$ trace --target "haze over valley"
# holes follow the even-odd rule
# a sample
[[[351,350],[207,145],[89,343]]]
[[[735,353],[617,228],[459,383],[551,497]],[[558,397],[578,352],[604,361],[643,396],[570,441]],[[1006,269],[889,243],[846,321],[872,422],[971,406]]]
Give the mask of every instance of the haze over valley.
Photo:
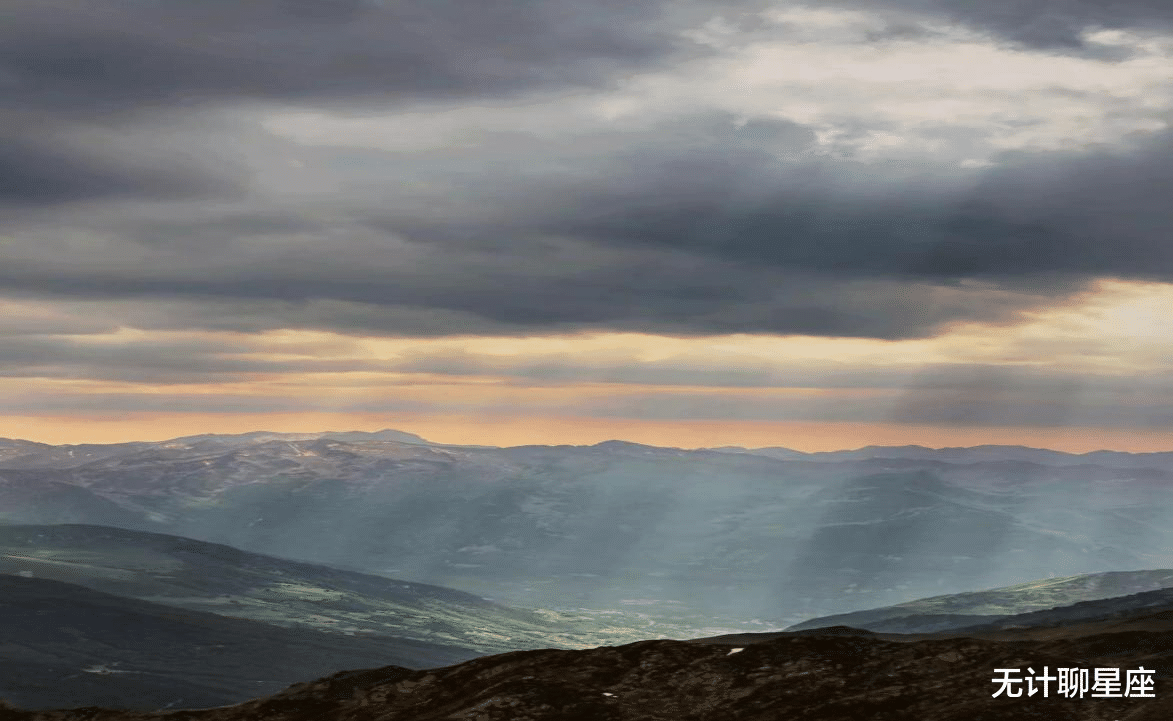
[[[1049,717],[1057,721],[1167,721],[1173,541],[1173,2],[1154,0],[0,0],[0,700],[0,721],[444,721],[775,721],[965,721]],[[989,694],[992,669],[1130,662],[1136,691],[1155,679],[1158,698],[1046,699]]]
[[[210,436],[108,446],[57,447],[8,441],[0,467],[0,519],[10,523],[82,523],[173,534],[261,553],[448,587],[524,607],[621,611],[698,624],[726,619],[780,626],[817,616],[1054,576],[1171,567],[1173,454],[1092,453],[1080,456],[1017,447],[932,450],[913,447],[807,454],[777,448],[693,450],[654,447],[615,441],[589,446],[458,447],[436,444],[388,430],[382,433]]]

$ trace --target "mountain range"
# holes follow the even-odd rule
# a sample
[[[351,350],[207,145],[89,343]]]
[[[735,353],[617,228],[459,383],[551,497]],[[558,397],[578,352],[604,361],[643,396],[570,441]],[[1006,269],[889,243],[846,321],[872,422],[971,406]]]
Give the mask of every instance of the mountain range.
[[[1148,665],[1163,688],[1173,630],[1173,571],[1159,563],[1170,558],[1168,454],[1066,454],[1014,447],[960,449],[872,448],[813,455],[781,448],[685,450],[614,441],[581,447],[463,448],[389,430],[374,433],[202,435],[164,441],[85,446],[0,441],[0,697],[33,712],[0,707],[0,720],[235,719],[575,719],[961,719],[1156,719],[1172,709],[1159,700],[990,700],[993,668],[1021,665]],[[79,705],[109,707],[68,712],[42,710]]]
[[[59,447],[22,441],[0,442],[0,521],[29,524],[80,523],[178,535],[250,551],[462,590],[513,605],[590,613],[621,611],[642,614],[655,632],[757,626],[779,628],[813,617],[891,605],[919,598],[1085,573],[1158,568],[1173,565],[1173,487],[1169,454],[1069,453],[993,445],[971,449],[877,448],[811,455],[778,448],[681,450],[614,441],[588,446],[473,447],[436,444],[400,431],[361,433],[203,435],[165,441]]]

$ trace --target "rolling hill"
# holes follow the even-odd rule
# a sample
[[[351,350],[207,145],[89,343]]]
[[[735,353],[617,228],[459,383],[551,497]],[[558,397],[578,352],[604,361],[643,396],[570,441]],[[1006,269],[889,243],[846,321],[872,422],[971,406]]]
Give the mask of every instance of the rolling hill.
[[[260,622],[199,612],[117,596],[58,581],[0,574],[0,697],[25,708],[100,705],[133,709],[154,709],[166,706],[194,707],[226,705],[282,689],[293,682],[309,680],[338,670],[393,664],[421,668],[444,665],[479,655],[477,651],[384,635],[359,638],[302,628],[283,628]]]
[[[98,526],[74,525],[0,525],[0,573],[73,583],[99,591],[178,608],[255,620],[273,625],[357,636],[393,636],[487,653],[538,647],[588,647],[605,643],[640,638],[635,629],[597,623],[555,614],[508,608],[464,592],[246,552],[231,547],[174,536]]]

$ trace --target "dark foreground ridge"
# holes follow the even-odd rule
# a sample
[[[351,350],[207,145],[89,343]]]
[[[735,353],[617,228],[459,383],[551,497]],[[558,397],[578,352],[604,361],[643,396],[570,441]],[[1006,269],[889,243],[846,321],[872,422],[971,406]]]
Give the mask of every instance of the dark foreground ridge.
[[[145,713],[92,709],[42,712],[0,711],[2,721],[390,721],[435,721],[455,719],[486,721],[777,721],[788,718],[809,721],[1003,721],[1019,719],[1058,721],[1166,721],[1173,717],[1173,689],[1168,680],[1173,657],[1173,632],[1133,631],[1046,641],[995,641],[967,638],[899,642],[882,639],[868,632],[838,628],[827,633],[803,632],[732,646],[727,638],[695,642],[659,640],[586,650],[533,650],[484,657],[441,669],[414,671],[399,667],[341,673],[235,706],[204,710]],[[1098,668],[1155,669],[1153,698],[1060,698],[1052,680],[1048,696],[993,697],[995,668],[1032,668],[1040,675],[1046,665],[1054,676],[1058,667]]]

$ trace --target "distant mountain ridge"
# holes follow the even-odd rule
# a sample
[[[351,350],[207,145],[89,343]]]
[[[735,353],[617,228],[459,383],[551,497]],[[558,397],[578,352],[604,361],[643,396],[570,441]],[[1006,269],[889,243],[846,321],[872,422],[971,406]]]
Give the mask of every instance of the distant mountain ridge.
[[[1074,453],[1017,445],[981,445],[970,447],[950,447],[934,448],[917,445],[887,446],[872,445],[854,449],[808,452],[777,446],[754,448],[735,446],[701,447],[691,451],[614,439],[587,446],[514,446],[519,447],[590,447],[653,451],[746,453],[788,460],[804,460],[820,462],[871,459],[899,459],[936,460],[949,463],[971,463],[997,461],[1014,461],[1038,463],[1045,465],[1094,465],[1125,468],[1173,468],[1173,452],[1131,452],[1100,450],[1083,453]],[[17,439],[0,438],[0,463],[24,454],[56,450],[55,458],[72,450],[74,459],[94,459],[103,448],[111,453],[162,445],[209,443],[236,446],[269,441],[305,441],[325,438],[353,442],[392,441],[413,444],[490,449],[499,447],[487,445],[449,444],[431,442],[416,434],[393,429],[369,432],[363,431],[283,432],[257,431],[236,434],[201,434],[158,441],[140,441],[106,444],[53,444]]]
[[[814,616],[868,609],[934,595],[1008,585],[1037,577],[1163,567],[1173,564],[1173,468],[1159,467],[1170,454],[1065,454],[1037,449],[986,446],[972,449],[876,448],[803,455],[784,449],[678,449],[615,441],[585,446],[473,447],[398,440],[400,431],[373,434],[246,434],[100,446],[10,446],[0,461],[0,521],[41,524],[82,523],[174,534],[249,550],[464,590],[515,605],[567,609],[625,609],[694,627],[720,615],[778,628]]]
[[[912,444],[899,446],[871,445],[855,449],[807,452],[779,446],[752,448],[737,446],[700,447],[692,451],[613,439],[586,446],[518,446],[514,447],[578,448],[589,447],[653,451],[746,453],[788,460],[804,460],[826,462],[869,459],[899,459],[936,460],[949,463],[971,463],[995,461],[1016,461],[1055,465],[1094,465],[1125,468],[1173,468],[1173,452],[1128,452],[1108,450],[1074,453],[1025,446],[988,444],[969,447],[950,447],[934,448]],[[51,444],[28,440],[0,438],[0,464],[20,453],[44,452],[49,450],[74,451],[75,458],[93,458],[97,449],[107,449],[111,452],[171,444],[219,443],[225,445],[242,445],[270,441],[303,441],[327,438],[352,442],[390,441],[413,444],[490,449],[507,448],[487,445],[446,444],[429,441],[416,434],[393,429],[370,431],[283,432],[257,431],[235,434],[201,434],[158,441],[140,441],[106,444]]]
[[[230,444],[260,442],[275,440],[310,440],[325,438],[356,442],[373,441],[393,441],[403,443],[430,444],[430,442],[415,434],[391,429],[385,429],[371,432],[357,431],[338,431],[299,433],[258,431],[240,434],[204,434],[179,437],[162,443],[193,443],[211,441],[217,441]]]
[[[61,444],[55,445],[25,440],[0,438],[0,468],[67,468],[106,458],[154,449],[182,448],[199,449],[210,451],[246,446],[270,441],[308,441],[326,438],[354,442],[390,441],[400,443],[432,445],[416,434],[390,429],[384,429],[376,432],[348,431],[336,432],[288,433],[257,431],[239,434],[203,434],[179,437],[161,441],[140,441],[106,444]]]

